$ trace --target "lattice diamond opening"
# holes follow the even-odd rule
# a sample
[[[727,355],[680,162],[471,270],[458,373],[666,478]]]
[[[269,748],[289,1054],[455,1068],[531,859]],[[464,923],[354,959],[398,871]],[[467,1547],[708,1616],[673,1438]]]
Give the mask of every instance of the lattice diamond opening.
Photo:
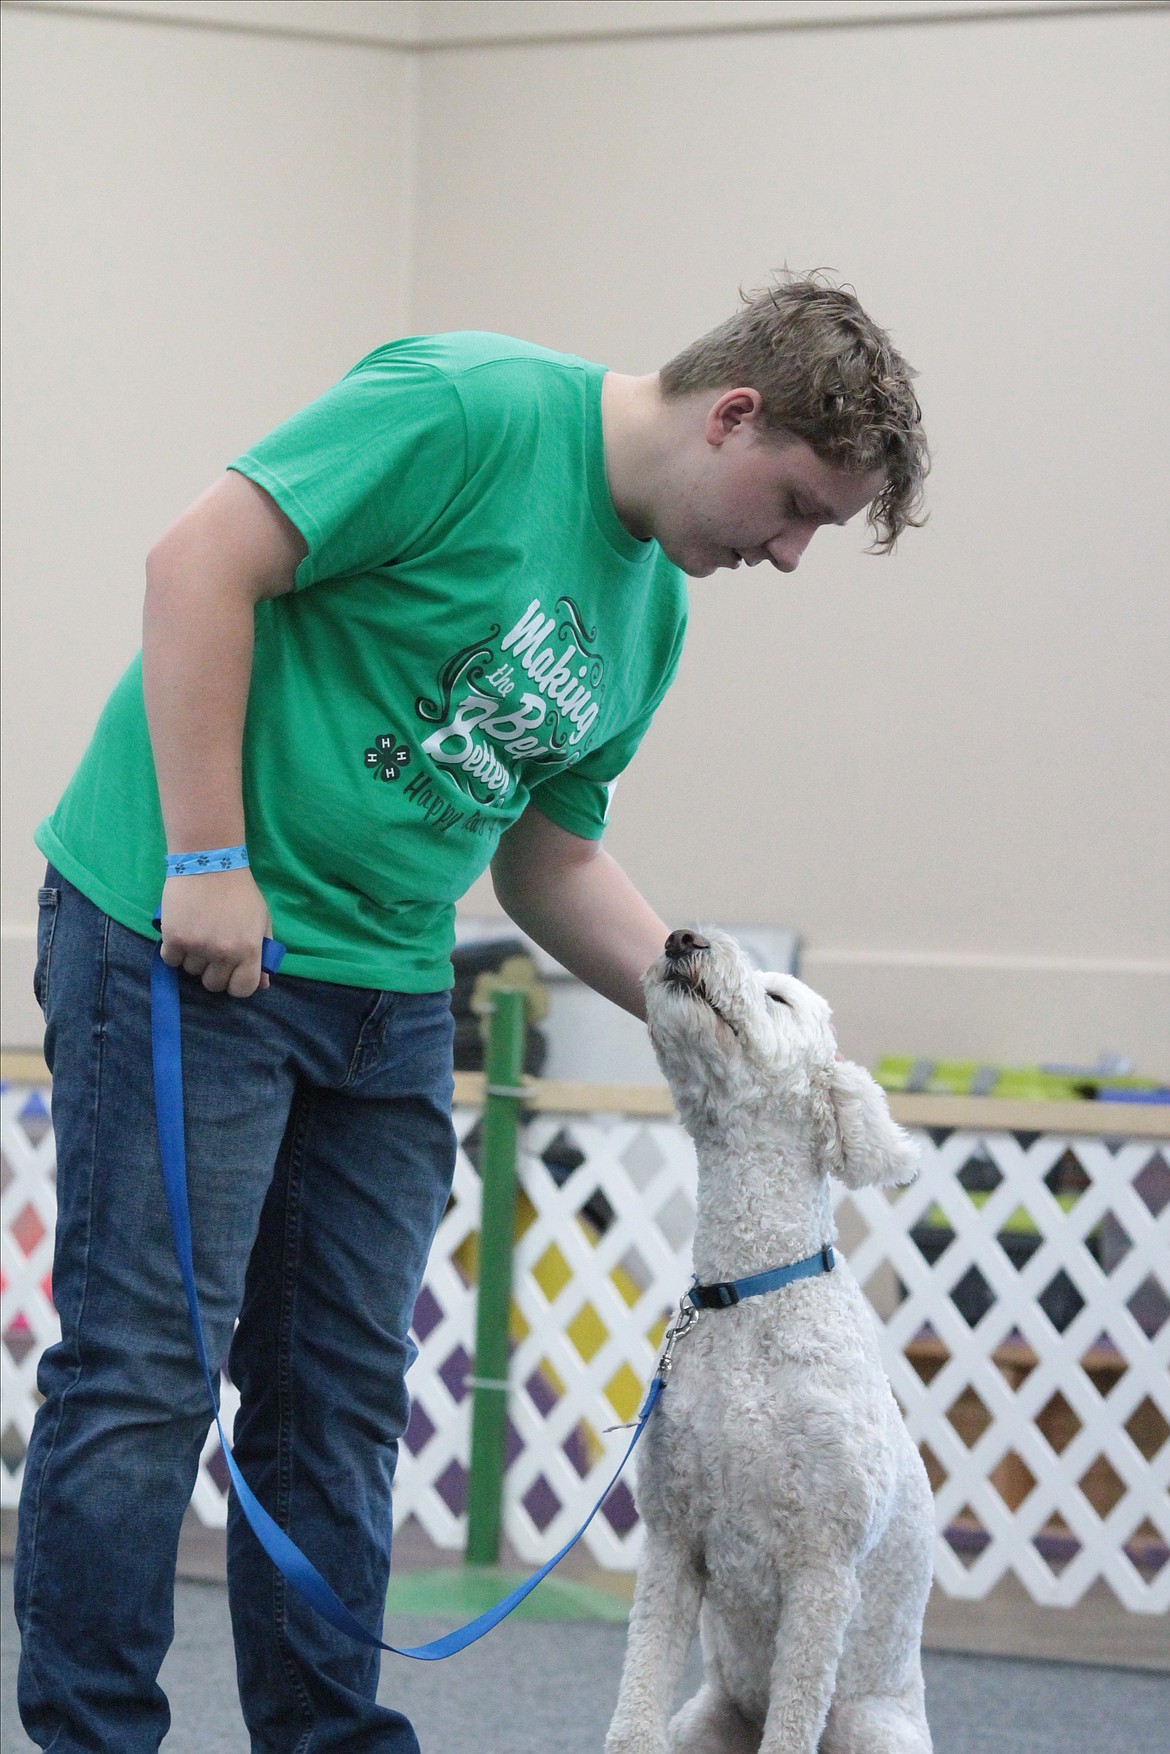
[[[1132,1187],[1152,1217],[1157,1218],[1170,1203],[1170,1165],[1164,1152],[1155,1151],[1133,1180]]]
[[[1133,1249],[1133,1243],[1122,1222],[1110,1209],[1102,1215],[1095,1239],[1098,1258],[1103,1271],[1111,1275]]]
[[[1003,1181],[1003,1175],[990,1152],[982,1144],[971,1153],[957,1175],[958,1182],[968,1194],[985,1195],[993,1194]]]
[[[675,1192],[659,1209],[656,1215],[656,1222],[671,1247],[676,1250],[681,1250],[688,1244],[694,1221],[694,1209],[681,1192]]]
[[[925,1467],[932,1491],[937,1493],[946,1482],[948,1478],[947,1472],[940,1462],[931,1446],[923,1441],[918,1447]]]
[[[49,1108],[38,1091],[33,1091],[27,1098],[17,1117],[17,1121],[29,1145],[37,1148],[51,1131],[51,1116]]]
[[[1128,1368],[1124,1353],[1114,1343],[1108,1333],[1103,1331],[1092,1342],[1080,1357],[1080,1366],[1087,1379],[1103,1398],[1112,1392]]]
[[[0,1435],[0,1460],[9,1477],[13,1477],[22,1466],[26,1452],[26,1444],[22,1434],[14,1422],[10,1422]]]
[[[1060,1455],[1081,1429],[1081,1422],[1063,1395],[1058,1389],[1037,1413],[1036,1424],[1053,1450]]]
[[[1081,1551],[1081,1543],[1062,1515],[1055,1511],[1043,1528],[1033,1539],[1032,1545],[1040,1558],[1055,1576],[1059,1577]]]
[[[1053,1196],[1059,1200],[1066,1210],[1071,1210],[1081,1196],[1091,1185],[1091,1180],[1084,1165],[1074,1150],[1070,1148],[1064,1151],[1043,1178],[1045,1185]]]
[[[984,1274],[977,1265],[972,1264],[951,1289],[949,1295],[956,1308],[971,1328],[975,1328],[996,1302],[996,1293]]]
[[[620,1160],[634,1188],[641,1194],[663,1170],[667,1161],[648,1129],[640,1129],[622,1152]]]
[[[1065,1269],[1061,1268],[1038,1296],[1037,1301],[1058,1333],[1062,1333],[1069,1327],[1085,1306],[1085,1299]]]
[[[1013,1450],[1007,1453],[992,1471],[989,1477],[992,1484],[1010,1511],[1017,1511],[1037,1485],[1037,1478],[1021,1456]]]
[[[943,1539],[965,1569],[970,1569],[974,1567],[991,1541],[991,1537],[969,1504],[965,1504],[946,1527]]]
[[[992,1361],[1010,1390],[1015,1394],[1023,1388],[1037,1367],[1039,1360],[1019,1330],[1013,1327],[1004,1336],[992,1351]]]
[[[1154,1459],[1170,1434],[1170,1424],[1150,1396],[1146,1394],[1125,1422],[1124,1428],[1136,1446],[1146,1458]]]
[[[1146,1580],[1152,1582],[1162,1574],[1170,1561],[1170,1549],[1164,1534],[1148,1516],[1138,1526],[1125,1545],[1124,1551],[1137,1572]]]
[[[1079,1489],[1102,1521],[1110,1514],[1126,1493],[1126,1484],[1106,1456],[1100,1455],[1078,1480]]]
[[[31,1257],[47,1234],[47,1228],[35,1206],[29,1201],[8,1225],[9,1233],[26,1258]]]
[[[417,1402],[412,1405],[410,1417],[402,1441],[411,1456],[419,1456],[435,1434],[437,1428],[422,1404]]]
[[[1150,1272],[1127,1301],[1127,1306],[1138,1325],[1151,1339],[1158,1335],[1170,1315],[1170,1300],[1156,1275]]]
[[[992,1423],[992,1415],[974,1389],[967,1387],[947,1410],[946,1417],[964,1444],[973,1449]]]
[[[929,1386],[936,1376],[950,1361],[951,1355],[943,1342],[929,1328],[925,1328],[905,1346],[905,1356],[923,1383]]]
[[[18,1315],[5,1330],[3,1336],[3,1343],[14,1364],[19,1367],[33,1350],[37,1349],[37,1340],[30,1324],[22,1315]]]

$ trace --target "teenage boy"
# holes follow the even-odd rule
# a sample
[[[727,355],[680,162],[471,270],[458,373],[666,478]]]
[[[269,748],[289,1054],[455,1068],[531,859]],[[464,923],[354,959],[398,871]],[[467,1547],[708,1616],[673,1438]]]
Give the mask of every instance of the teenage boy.
[[[676,671],[685,625],[685,579],[765,561],[789,573],[818,527],[866,512],[881,551],[915,520],[928,458],[909,368],[851,294],[816,278],[786,277],[655,374],[637,377],[491,334],[402,339],[372,353],[335,387],[249,451],[164,535],[148,557],[143,649],[113,693],[75,777],[36,840],[50,862],[41,896],[37,992],[45,1013],[57,1143],[59,1218],[53,1284],[63,1332],[38,1371],[43,1398],[26,1462],[16,1571],[23,1723],[54,1752],[156,1750],[170,1719],[156,1676],[171,1638],[175,1549],[209,1420],[165,1210],[150,1082],[149,976],[160,897],[163,960],[181,970],[188,1171],[197,1279],[211,1356],[225,1356],[241,1394],[234,1453],[255,1494],[367,1625],[380,1624],[390,1563],[390,1485],[406,1418],[411,1312],[452,1178],[450,960],[454,904],[488,863],[507,914],[573,972],[634,1014],[668,928],[601,845],[610,795]],[[417,1754],[409,1721],[375,1704],[378,1655],[335,1632],[283,1584],[232,1502],[229,1514],[229,1584],[241,1698],[254,1749]],[[282,973],[270,984],[259,964],[265,934],[288,946]]]

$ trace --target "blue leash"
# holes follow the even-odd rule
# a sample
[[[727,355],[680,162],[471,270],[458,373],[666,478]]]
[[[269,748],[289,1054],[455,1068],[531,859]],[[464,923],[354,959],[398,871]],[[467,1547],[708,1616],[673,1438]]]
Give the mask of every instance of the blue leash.
[[[250,1527],[277,1569],[310,1606],[337,1629],[362,1644],[418,1660],[433,1661],[458,1653],[487,1634],[520,1604],[577,1544],[596,1516],[624,1468],[666,1386],[676,1342],[690,1331],[701,1309],[727,1308],[748,1297],[778,1289],[794,1280],[831,1272],[835,1263],[831,1245],[802,1261],[735,1281],[706,1286],[694,1285],[683,1298],[678,1317],[667,1331],[663,1351],[622,1461],[580,1529],[548,1562],[494,1606],[469,1623],[423,1646],[406,1648],[386,1644],[352,1614],[312,1564],[257,1500],[236,1465],[219,1416],[195,1283],[186,1169],[181,1047],[180,985],[177,971],[162,961],[161,947],[155,952],[151,974],[152,1047],[157,1124],[170,1223],[200,1364],[229,1474]],[[261,967],[270,974],[278,971],[285,948],[274,940],[264,939]]]
[[[236,1465],[219,1416],[194,1277],[185,1154],[179,983],[178,971],[163,962],[160,949],[155,952],[151,971],[152,1045],[156,1111],[165,1188],[174,1243],[185,1292],[199,1360],[229,1473],[241,1507],[264,1551],[295,1590],[334,1627],[362,1644],[419,1660],[435,1661],[459,1652],[487,1634],[521,1603],[581,1539],[623,1470],[665,1387],[672,1341],[668,1344],[637,1419],[633,1436],[620,1465],[581,1528],[544,1566],[490,1609],[461,1628],[419,1647],[404,1648],[386,1644],[352,1614],[317,1570],[257,1500]],[[262,969],[275,974],[285,953],[282,945],[265,938],[262,955]]]

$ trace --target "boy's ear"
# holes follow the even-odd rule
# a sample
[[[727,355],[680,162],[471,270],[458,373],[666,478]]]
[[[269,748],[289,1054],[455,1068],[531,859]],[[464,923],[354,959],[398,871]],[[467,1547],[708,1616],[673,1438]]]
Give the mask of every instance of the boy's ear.
[[[906,1184],[917,1174],[919,1151],[913,1139],[891,1118],[885,1094],[865,1068],[853,1062],[837,1059],[830,1074],[829,1094],[835,1125],[835,1138],[830,1158],[830,1170],[848,1187]]]

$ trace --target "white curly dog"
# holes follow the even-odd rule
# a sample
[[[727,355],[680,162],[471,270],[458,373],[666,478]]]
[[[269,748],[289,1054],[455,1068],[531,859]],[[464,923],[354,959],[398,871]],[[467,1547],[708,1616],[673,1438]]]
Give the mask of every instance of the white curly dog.
[[[683,1121],[696,1143],[699,1172],[694,1267],[699,1285],[715,1285],[803,1261],[810,1276],[724,1307],[704,1307],[677,1343],[668,1384],[643,1436],[636,1495],[646,1532],[617,1707],[605,1744],[612,1754],[930,1754],[919,1647],[931,1578],[934,1528],[929,1480],[882,1371],[873,1316],[847,1265],[821,1250],[834,1239],[829,1175],[852,1187],[904,1183],[915,1175],[915,1147],[890,1117],[883,1093],[863,1067],[838,1059],[827,1002],[790,974],[759,974],[726,934],[676,931],[645,979],[650,1035]],[[667,1725],[700,1611],[705,1684]]]

